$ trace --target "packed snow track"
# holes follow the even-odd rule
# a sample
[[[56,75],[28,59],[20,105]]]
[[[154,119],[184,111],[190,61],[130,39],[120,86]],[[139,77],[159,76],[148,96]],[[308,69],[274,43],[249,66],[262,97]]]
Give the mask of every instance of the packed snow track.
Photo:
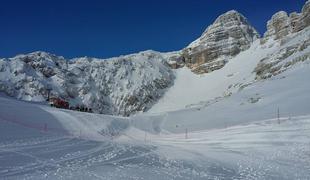
[[[200,131],[188,131],[188,133],[171,133],[167,131],[161,131],[157,133],[146,128],[157,126],[153,129],[160,130],[159,123],[153,123],[161,119],[155,119],[141,123],[139,118],[114,118],[116,117],[74,112],[50,108],[43,105],[27,103],[0,96],[0,179],[310,179],[310,172],[310,116],[283,117],[279,120],[275,119],[264,120],[227,127],[214,129],[208,129]],[[76,131],[84,122],[83,118],[91,118],[81,131]],[[145,129],[139,127],[135,124],[144,124]],[[23,110],[16,113],[15,108],[22,108]],[[122,123],[124,128],[114,128]]]

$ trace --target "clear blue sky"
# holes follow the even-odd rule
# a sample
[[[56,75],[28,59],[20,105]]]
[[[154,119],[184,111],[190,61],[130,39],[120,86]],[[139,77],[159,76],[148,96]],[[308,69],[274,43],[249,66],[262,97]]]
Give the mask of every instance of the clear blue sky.
[[[214,21],[217,16],[229,10],[234,9],[246,16],[251,23],[261,34],[265,31],[267,20],[276,12],[280,10],[284,10],[288,12],[299,11],[306,0],[185,0],[154,0],[150,1],[144,0],[85,0],[83,1],[75,0],[1,0],[0,11],[0,57],[11,57],[17,54],[30,52],[39,50],[54,53],[68,58],[84,56],[107,58],[149,49],[160,51],[168,51],[179,50],[201,35],[206,27]]]

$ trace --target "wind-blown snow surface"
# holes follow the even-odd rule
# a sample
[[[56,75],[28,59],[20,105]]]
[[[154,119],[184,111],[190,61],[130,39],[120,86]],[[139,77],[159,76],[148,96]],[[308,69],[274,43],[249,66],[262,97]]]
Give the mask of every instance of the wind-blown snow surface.
[[[153,113],[141,114],[126,118],[96,114],[78,112],[47,107],[46,105],[18,101],[4,96],[0,96],[0,179],[277,179],[281,180],[302,179],[310,179],[310,156],[309,152],[310,142],[310,85],[306,77],[310,77],[310,68],[309,59],[297,63],[282,73],[265,80],[255,80],[255,75],[252,71],[260,59],[270,53],[274,54],[279,47],[278,43],[270,41],[262,47],[257,41],[248,51],[243,52],[230,62],[222,69],[200,77],[192,74],[186,69],[177,70],[177,78],[175,84],[160,103],[152,109]],[[303,38],[293,38],[285,44],[288,46],[298,42]],[[293,56],[302,55],[310,50],[306,49]],[[280,111],[280,121],[276,119],[278,107]],[[167,103],[167,97],[171,97],[172,104]],[[165,109],[174,110],[169,112],[160,112]],[[175,86],[182,88],[183,92],[177,90]],[[226,88],[229,84],[233,84],[230,88]],[[214,87],[208,85],[212,82]],[[158,108],[161,103],[162,109]],[[185,76],[190,79],[186,81]]]
[[[310,116],[281,117],[279,124],[277,119],[258,119],[261,121],[251,121],[221,128],[205,127],[202,131],[200,124],[195,123],[196,119],[191,119],[192,125],[188,130],[187,139],[183,128],[189,124],[185,119],[177,123],[178,127],[172,126],[171,122],[160,116],[152,116],[144,115],[128,118],[124,118],[56,109],[37,104],[32,104],[15,100],[5,97],[0,97],[0,179],[310,179],[310,157],[309,153],[310,137]]]

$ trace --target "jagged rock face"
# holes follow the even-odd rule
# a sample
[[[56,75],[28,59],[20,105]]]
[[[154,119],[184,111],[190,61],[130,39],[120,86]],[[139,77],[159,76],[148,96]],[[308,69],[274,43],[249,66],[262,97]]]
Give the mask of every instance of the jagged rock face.
[[[267,31],[264,35],[264,37],[261,41],[262,44],[271,39],[280,41],[280,47],[284,46],[284,48],[280,48],[277,52],[273,53],[262,59],[258,64],[254,71],[256,74],[256,78],[257,80],[270,78],[279,74],[291,68],[295,64],[310,60],[310,55],[309,51],[310,43],[310,1],[307,1],[303,7],[301,13],[292,12],[289,17],[285,11],[281,11],[273,15],[271,19],[267,24]],[[295,41],[291,42],[291,39],[295,36],[301,35],[299,31],[302,31],[303,39],[302,41]],[[285,45],[290,43],[289,47]]]
[[[301,41],[296,41],[290,42],[291,38],[289,37],[283,37],[283,42],[284,42],[279,50],[275,52],[260,60],[260,61],[254,71],[256,74],[256,78],[257,80],[266,79],[277,75],[291,68],[295,64],[310,60],[310,29],[308,28],[303,31],[303,34],[305,38]],[[292,35],[292,36],[296,36],[299,34],[297,33],[293,34]],[[289,43],[289,46],[285,45]]]
[[[69,101],[71,105],[84,105],[91,108],[96,112],[117,115],[122,115],[126,116],[138,111],[145,111],[160,98],[166,88],[170,86],[173,82],[174,76],[165,59],[159,52],[147,51],[146,52],[113,58],[106,60],[91,58],[78,58],[71,60],[67,60],[61,57],[42,52],[37,52],[24,55],[20,55],[13,58],[0,60],[0,90],[11,96],[30,101],[44,101],[47,97],[48,89],[52,89],[51,95],[59,97]]]
[[[308,0],[305,4],[302,9],[301,22],[303,22],[303,26],[304,28],[310,26],[310,1]]]
[[[212,25],[208,27],[201,37],[196,40],[183,50],[182,61],[190,68],[196,73],[206,73],[220,68],[224,66],[227,61],[232,57],[236,55],[240,52],[249,48],[252,42],[257,39],[259,35],[255,29],[251,26],[249,24],[246,18],[238,12],[233,10],[226,13],[218,17]]]
[[[290,23],[290,19],[285,11],[280,11],[272,16],[271,21],[270,19],[267,23],[267,31],[264,36],[268,38],[268,37],[273,36],[275,40],[280,39],[286,36],[290,33],[291,29]]]
[[[301,14],[294,12],[290,14],[290,25],[291,29],[290,29],[293,33],[296,32],[300,31],[304,28],[303,25],[304,27],[303,22],[302,24],[300,20],[301,18]]]
[[[181,68],[184,67],[184,62],[182,58],[182,52],[180,51],[175,51],[177,52],[162,53],[166,60],[166,61],[170,67],[170,68],[175,69]]]
[[[50,90],[52,96],[59,97],[70,102],[70,105],[84,105],[99,113],[127,116],[138,111],[146,111],[162,96],[165,90],[173,84],[174,76],[172,69],[188,66],[194,73],[207,73],[221,68],[234,56],[250,47],[252,42],[260,36],[248,22],[244,16],[235,11],[230,11],[217,18],[213,24],[208,27],[202,36],[181,51],[166,53],[161,53],[149,51],[108,59],[84,58],[78,58],[70,60],[43,52],[36,52],[7,59],[0,59],[0,91],[19,99],[31,101],[45,101]],[[309,50],[310,44],[310,29],[304,29],[310,25],[310,1],[306,1],[301,13],[293,13],[289,15],[282,11],[274,15],[267,25],[267,31],[261,42],[263,43],[270,39],[280,39],[282,45],[290,41],[290,35],[294,36],[301,33],[294,33],[304,30],[306,34],[303,42],[296,42],[261,60],[255,69],[256,79],[265,79],[281,73],[296,63],[310,60]]]
[[[303,7],[301,13],[292,12],[289,17],[286,12],[282,11],[279,12],[273,15],[271,19],[267,23],[267,30],[261,42],[264,43],[269,39],[272,39],[277,40],[287,36],[288,34],[298,32],[302,30],[310,25],[310,1],[307,1]]]

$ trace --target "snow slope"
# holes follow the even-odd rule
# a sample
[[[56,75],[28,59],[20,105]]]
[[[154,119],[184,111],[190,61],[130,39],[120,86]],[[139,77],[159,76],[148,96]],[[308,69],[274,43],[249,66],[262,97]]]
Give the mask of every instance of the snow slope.
[[[257,80],[255,69],[262,59],[271,62],[277,59],[270,55],[277,57],[281,56],[281,63],[284,64],[291,61],[294,66],[294,58],[303,56],[306,58],[302,61],[309,61],[309,55],[310,49],[309,45],[310,29],[308,28],[301,32],[289,35],[281,41],[276,41],[270,40],[264,44],[260,44],[260,40],[255,41],[251,47],[247,50],[242,52],[229,61],[224,67],[216,71],[210,73],[199,75],[193,74],[190,70],[185,67],[184,68],[175,70],[176,78],[174,84],[164,95],[148,112],[152,113],[156,113],[179,110],[199,104],[205,104],[220,98],[223,98],[237,92],[250,84],[256,83],[260,84],[261,82]],[[285,54],[290,47],[296,47],[296,49],[291,56],[282,58],[283,49]],[[297,52],[298,47],[304,43],[307,43],[307,48]],[[290,86],[285,89],[281,89],[284,91],[289,90]],[[294,72],[298,73],[299,69]]]
[[[269,79],[257,80],[257,75],[253,71],[261,58],[272,55],[265,63],[271,63],[283,55],[282,49],[295,45],[304,44],[308,31],[288,37],[287,42],[282,45],[278,42],[270,41],[263,45],[256,42],[249,50],[242,53],[228,63],[223,69],[201,76],[191,74],[185,69],[176,70],[176,78],[175,85],[167,92],[165,96],[154,108],[153,113],[145,113],[126,118],[58,109],[52,108],[40,103],[29,103],[2,96],[0,98],[0,179],[159,179],[216,179],[310,179],[310,157],[308,151],[310,141],[310,98],[308,94],[310,86],[306,77],[310,77],[310,67],[308,54],[309,47],[294,52],[274,65],[290,62],[295,62],[279,74],[273,74]],[[298,56],[306,57],[301,61],[293,61]],[[172,104],[164,100],[168,97],[174,100]],[[279,107],[280,122],[277,118],[277,111]],[[248,57],[257,57],[251,61]],[[162,110],[172,110],[167,112]]]
[[[240,83],[245,83],[254,80],[254,74],[252,73],[259,60],[265,56],[272,51],[272,48],[267,51],[264,49],[260,49],[259,41],[256,41],[249,50],[242,52],[237,56],[229,61],[223,68],[213,72],[205,74],[199,75],[192,73],[189,69],[185,67],[181,69],[176,70],[176,78],[174,84],[164,95],[148,112],[161,112],[182,109],[189,105],[219,97],[223,96],[226,91],[231,84]]]
[[[309,179],[310,157],[308,151],[310,140],[310,116],[295,116],[290,118],[282,117],[280,123],[275,119],[266,120],[262,119],[254,122],[210,130],[206,129],[198,131],[189,130],[186,138],[184,132],[175,133],[167,124],[160,124],[164,119],[151,117],[145,115],[144,119],[149,118],[153,121],[144,121],[144,125],[136,118],[118,118],[109,116],[75,112],[51,108],[38,104],[32,104],[15,100],[5,97],[0,97],[0,179],[159,179],[293,179]],[[15,109],[23,109],[16,114]],[[46,130],[43,125],[47,124]]]
[[[310,65],[308,61],[307,63],[300,64],[293,69],[287,71],[281,75],[265,81],[261,81],[246,87],[241,91],[234,94],[228,97],[219,98],[213,101],[205,102],[186,109],[162,113],[150,114],[148,119],[143,115],[133,117],[143,122],[146,121],[150,121],[153,119],[163,119],[160,123],[163,128],[171,132],[185,132],[185,129],[192,130],[199,130],[221,128],[242,123],[248,123],[253,121],[257,121],[261,119],[271,119],[277,117],[277,110],[279,107],[280,115],[285,117],[309,114],[310,100],[309,94],[310,86],[305,76],[310,76]]]
[[[98,113],[127,116],[149,110],[153,113],[178,110],[203,104],[209,104],[217,101],[221,98],[232,95],[249,84],[255,83],[260,79],[266,79],[284,72],[302,61],[307,61],[309,56],[310,34],[309,26],[310,18],[310,1],[307,1],[300,12],[288,14],[282,11],[274,15],[267,24],[268,31],[263,38],[259,40],[259,35],[243,15],[234,10],[229,11],[218,17],[198,39],[180,51],[163,53],[150,50],[128,55],[105,59],[84,57],[67,60],[63,57],[43,52],[35,52],[6,59],[0,59],[0,91],[18,99],[30,101],[45,101],[50,91],[52,96],[59,97],[69,102],[72,108],[87,107]],[[189,68],[178,69],[173,72],[171,68],[179,68],[184,66]],[[195,73],[203,75],[192,74],[190,70]]]
[[[174,84],[148,113],[137,114],[126,118],[122,117],[72,111],[48,107],[43,103],[32,103],[15,100],[0,93],[0,179],[143,179],[274,179],[279,180],[310,179],[310,156],[309,152],[310,138],[310,85],[307,80],[310,75],[310,27],[295,33],[289,33],[277,40],[271,35],[263,41],[256,40],[248,50],[242,52],[229,61],[223,68],[204,75],[196,75],[186,68],[171,70],[165,62],[170,57],[177,59],[181,52],[175,52],[162,54],[151,51],[115,58],[105,62],[90,58],[73,59],[68,65],[62,58],[39,52],[32,54],[18,56],[9,61],[0,59],[0,89],[11,95],[27,100],[43,100],[47,83],[55,85],[54,91],[76,103],[92,103],[94,97],[100,97],[96,105],[112,109],[103,109],[111,113],[126,115],[131,112],[145,110],[159,98],[175,77]]]

